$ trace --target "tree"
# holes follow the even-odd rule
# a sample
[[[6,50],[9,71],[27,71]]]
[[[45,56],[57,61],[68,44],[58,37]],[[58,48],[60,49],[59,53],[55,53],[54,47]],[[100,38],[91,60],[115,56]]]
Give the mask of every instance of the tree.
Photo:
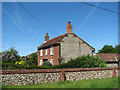
[[[18,52],[16,49],[15,51],[15,47],[11,47],[10,49],[0,53],[0,61],[1,59],[3,63],[6,62],[15,63],[15,62],[20,60],[20,55],[19,57]]]
[[[27,56],[23,58],[26,58],[26,64],[29,65],[37,65],[37,53],[36,52],[31,54],[30,53],[29,57]]]
[[[102,49],[97,52],[100,53],[113,53],[113,49],[114,49],[112,45],[105,45]]]
[[[120,53],[120,45],[116,45],[114,48],[112,45],[105,45],[102,49],[97,52],[100,53]]]
[[[30,60],[31,60],[33,64],[37,65],[37,54],[36,53],[32,53],[31,56]]]
[[[119,53],[120,55],[120,45],[117,45],[115,46],[113,51],[115,52],[113,53]]]

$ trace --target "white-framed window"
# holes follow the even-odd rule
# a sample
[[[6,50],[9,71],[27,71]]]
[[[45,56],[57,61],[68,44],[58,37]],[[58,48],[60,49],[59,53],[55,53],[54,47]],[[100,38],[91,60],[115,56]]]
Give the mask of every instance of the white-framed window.
[[[42,65],[42,60],[43,62],[42,58],[40,61],[40,65]]]
[[[47,48],[45,51],[45,55],[47,55]]]
[[[50,59],[50,62],[53,66],[53,59]]]
[[[53,46],[51,46],[50,51],[50,55],[53,55]]]
[[[41,49],[40,52],[40,56],[43,56],[43,49]]]

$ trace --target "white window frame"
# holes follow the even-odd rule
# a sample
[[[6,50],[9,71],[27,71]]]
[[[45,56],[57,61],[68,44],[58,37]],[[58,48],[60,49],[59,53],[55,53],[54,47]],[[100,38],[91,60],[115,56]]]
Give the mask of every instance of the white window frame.
[[[47,55],[48,51],[47,53],[47,48],[45,51],[45,55]]]
[[[53,59],[50,59],[50,62],[53,66]]]
[[[50,51],[50,55],[53,55],[54,52],[53,48],[54,50],[53,46],[51,46]]]
[[[40,56],[43,56],[43,49],[41,49],[40,52]]]
[[[40,67],[42,64],[43,60],[41,58],[40,63]]]

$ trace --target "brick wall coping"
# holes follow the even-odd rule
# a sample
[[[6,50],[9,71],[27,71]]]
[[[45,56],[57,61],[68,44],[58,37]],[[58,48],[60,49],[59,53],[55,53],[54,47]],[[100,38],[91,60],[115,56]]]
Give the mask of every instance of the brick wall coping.
[[[75,68],[61,69],[40,69],[28,70],[1,70],[0,73],[2,71],[2,74],[23,74],[36,73],[60,73],[61,71],[68,72],[77,72],[82,71],[80,72],[85,71],[95,71],[108,70],[114,70],[118,69],[116,70],[120,69],[120,66],[119,68],[115,67],[117,68],[111,67],[105,67],[103,68]]]

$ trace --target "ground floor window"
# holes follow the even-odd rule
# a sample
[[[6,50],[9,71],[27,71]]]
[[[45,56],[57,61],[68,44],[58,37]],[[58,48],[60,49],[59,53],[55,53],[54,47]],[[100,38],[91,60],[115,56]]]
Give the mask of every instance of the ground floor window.
[[[43,62],[42,58],[40,61],[40,65],[42,65],[42,60]]]
[[[50,62],[53,66],[53,59],[50,59]]]

